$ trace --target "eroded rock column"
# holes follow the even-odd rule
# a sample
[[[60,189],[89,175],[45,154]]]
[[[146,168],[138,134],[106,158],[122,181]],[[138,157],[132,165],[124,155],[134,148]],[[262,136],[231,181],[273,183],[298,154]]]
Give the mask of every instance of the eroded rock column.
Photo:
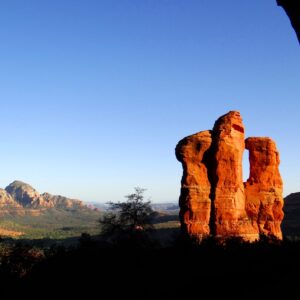
[[[179,201],[180,207],[180,219],[183,230],[189,235],[200,239],[210,234],[210,229],[209,225],[210,221],[211,205],[210,195],[211,191],[211,186],[208,175],[208,170],[211,158],[210,151],[212,140],[211,135],[211,131],[203,131],[185,138],[179,142],[176,148],[176,158],[182,163],[183,169],[183,175],[181,183],[181,193]]]
[[[240,113],[236,111],[232,111],[217,120],[212,131],[203,131],[185,138],[179,142],[176,148],[176,157],[183,165],[183,175],[181,185],[181,193],[179,201],[181,227],[186,234],[192,237],[202,238],[209,235],[222,239],[233,237],[240,237],[248,242],[258,240],[260,235],[283,239],[280,226],[283,219],[283,202],[282,191],[283,185],[279,171],[279,155],[274,142],[269,138],[250,138],[246,140],[246,147],[250,153],[250,177],[247,183],[243,184],[242,163],[245,146],[244,127]]]
[[[239,112],[233,111],[217,119],[213,131],[214,169],[213,186],[214,192],[213,203],[214,217],[214,231],[216,236],[221,238],[231,236],[241,237],[247,240],[254,240],[258,238],[258,232],[252,226],[245,209],[245,198],[242,167],[242,162],[245,146],[244,135],[245,129]]]
[[[250,169],[250,176],[245,185],[246,201],[246,209],[249,216],[253,223],[257,223],[261,235],[272,236],[282,240],[282,232],[280,226],[284,216],[283,209],[283,184],[279,170],[280,159],[275,143],[272,139],[264,137],[253,137],[246,140],[246,147],[249,151]]]

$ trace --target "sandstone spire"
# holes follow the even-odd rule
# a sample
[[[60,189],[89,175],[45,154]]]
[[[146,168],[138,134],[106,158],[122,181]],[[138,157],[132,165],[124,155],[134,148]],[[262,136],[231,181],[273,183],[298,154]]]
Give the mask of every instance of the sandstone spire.
[[[249,151],[250,167],[250,176],[245,185],[246,197],[246,209],[250,219],[258,224],[260,234],[262,235],[273,236],[279,239],[282,239],[282,234],[280,226],[283,219],[283,183],[279,171],[279,166],[280,162],[279,155],[275,143],[272,139],[263,137],[251,137],[246,140],[246,147]]]
[[[179,142],[176,148],[176,153],[177,159],[183,164],[183,172],[180,202],[180,218],[183,230],[190,235],[200,238],[211,233],[209,227],[211,208],[211,202],[210,198],[211,186],[208,176],[209,158],[209,151],[211,146],[212,140],[210,131],[203,131],[185,138]]]
[[[217,120],[212,131],[203,131],[185,138],[179,142],[176,148],[176,157],[182,163],[183,171],[180,200],[180,219],[183,231],[189,235],[200,239],[205,236],[212,235],[219,238],[240,237],[249,241],[257,240],[261,234],[282,239],[282,235],[280,227],[283,217],[282,181],[278,170],[279,158],[275,144],[270,138],[250,138],[246,140],[246,147],[250,152],[250,177],[246,184],[243,183],[242,160],[245,147],[245,131],[240,112],[232,111]]]
[[[216,122],[213,131],[214,140],[213,145],[214,165],[213,176],[214,180],[213,184],[214,190],[213,204],[214,208],[214,229],[216,237],[237,236],[252,239],[259,238],[256,231],[252,227],[247,216],[245,208],[245,195],[244,190],[242,160],[245,147],[244,135],[245,131],[240,112],[232,111],[227,114],[219,118]]]

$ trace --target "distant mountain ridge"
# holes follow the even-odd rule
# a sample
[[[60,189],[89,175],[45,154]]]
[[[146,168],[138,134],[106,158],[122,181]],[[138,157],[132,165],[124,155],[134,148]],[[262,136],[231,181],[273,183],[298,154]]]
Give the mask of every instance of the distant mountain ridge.
[[[153,209],[157,211],[168,212],[172,212],[176,213],[177,211],[179,214],[179,206],[177,202],[167,202],[163,203],[153,203],[151,204]]]
[[[0,189],[0,209],[12,210],[29,209],[33,210],[36,209],[49,209],[51,208],[67,210],[74,210],[91,209],[86,205],[81,200],[73,199],[58,195],[52,195],[48,193],[41,194],[30,185],[21,181],[15,181],[10,184],[4,189]]]
[[[163,202],[161,203],[151,203],[151,206],[153,210],[157,211],[166,212],[179,213],[179,206],[177,202]],[[106,203],[90,202],[90,205],[95,208],[97,208],[103,211],[107,210],[109,209],[109,205]]]
[[[282,229],[285,236],[300,236],[300,192],[296,192],[291,194],[286,197],[285,196],[284,208],[284,212],[285,214],[284,219],[282,225]]]

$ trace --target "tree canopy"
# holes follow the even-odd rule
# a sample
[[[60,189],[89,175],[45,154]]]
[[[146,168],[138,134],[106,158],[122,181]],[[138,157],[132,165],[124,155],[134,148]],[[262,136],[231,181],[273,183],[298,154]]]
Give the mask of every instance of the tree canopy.
[[[135,187],[135,192],[126,196],[127,200],[123,202],[113,203],[115,202],[108,202],[109,208],[107,213],[100,219],[100,223],[102,227],[102,234],[111,239],[116,238],[126,238],[135,236],[139,236],[154,228],[152,223],[155,213],[151,206],[151,201],[144,201],[144,195],[145,189],[139,187]]]

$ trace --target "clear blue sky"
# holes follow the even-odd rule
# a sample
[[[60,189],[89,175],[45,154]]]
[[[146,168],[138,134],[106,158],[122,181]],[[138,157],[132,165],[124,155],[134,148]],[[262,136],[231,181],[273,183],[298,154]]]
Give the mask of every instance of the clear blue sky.
[[[216,0],[84,0],[42,0],[1,0],[0,5],[0,87],[1,169],[0,186],[4,187],[15,179],[26,181],[42,192],[46,191],[90,201],[104,202],[121,200],[137,186],[145,187],[153,202],[177,201],[182,170],[174,155],[175,144],[184,136],[211,128],[216,118],[230,110],[240,110],[243,116],[248,136],[269,136],[276,140],[281,154],[281,169],[285,184],[285,195],[300,190],[300,47],[287,17],[275,0]]]

